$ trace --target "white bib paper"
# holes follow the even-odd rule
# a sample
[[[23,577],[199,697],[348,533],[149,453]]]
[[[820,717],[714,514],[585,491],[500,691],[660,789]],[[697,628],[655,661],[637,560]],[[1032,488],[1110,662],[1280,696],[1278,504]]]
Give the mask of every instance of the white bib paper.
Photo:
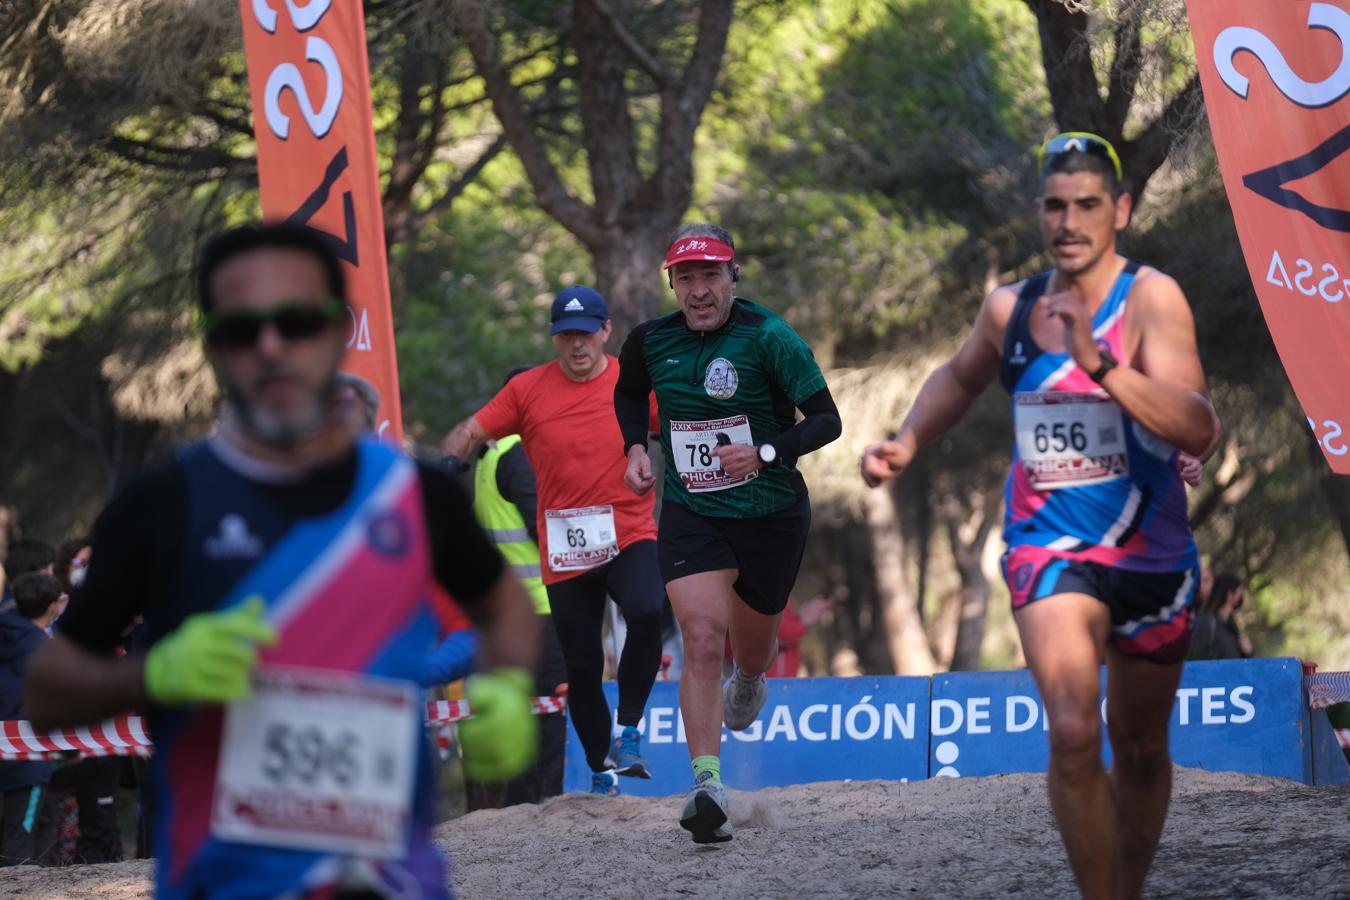
[[[685,488],[691,492],[703,492],[723,490],[751,481],[757,476],[757,471],[738,478],[727,475],[722,469],[720,459],[711,454],[719,445],[734,444],[754,446],[750,425],[746,414],[717,420],[690,422],[670,422],[670,429],[672,453],[677,471]]]
[[[548,561],[549,567],[556,572],[586,570],[617,557],[619,553],[613,507],[608,505],[571,509],[545,511]]]
[[[408,682],[349,673],[274,666],[261,668],[253,676],[253,697],[227,706],[214,795],[210,832],[217,838],[245,843],[386,858],[405,856],[421,724],[416,686]]]
[[[1014,401],[1016,442],[1023,467],[1033,488],[1047,490],[1080,487],[1118,479],[1128,475],[1129,467],[1122,412],[1118,404],[1104,393],[1030,392],[1015,394]]]

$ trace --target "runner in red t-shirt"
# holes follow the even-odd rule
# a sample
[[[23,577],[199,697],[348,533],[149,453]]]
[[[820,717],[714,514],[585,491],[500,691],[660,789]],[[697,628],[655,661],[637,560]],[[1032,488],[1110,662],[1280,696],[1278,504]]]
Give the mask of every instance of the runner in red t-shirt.
[[[651,777],[641,753],[638,726],[661,662],[661,615],[666,596],[657,561],[653,495],[636,496],[625,484],[626,459],[612,450],[623,443],[612,401],[620,364],[603,350],[612,328],[604,298],[590,287],[574,286],[561,291],[553,302],[551,335],[560,358],[512,378],[488,404],[448,433],[441,450],[455,466],[487,440],[518,433],[538,484],[537,516],[542,575],[567,668],[569,712],[593,773],[592,792],[617,795],[617,775]],[[603,669],[602,625],[607,594],[617,600],[629,629],[618,671],[618,733],[611,744],[610,710],[601,688]]]

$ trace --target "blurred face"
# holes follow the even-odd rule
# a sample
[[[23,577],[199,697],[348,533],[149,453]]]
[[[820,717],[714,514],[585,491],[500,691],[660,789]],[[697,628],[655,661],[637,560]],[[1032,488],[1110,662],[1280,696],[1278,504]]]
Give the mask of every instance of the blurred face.
[[[357,389],[350,384],[341,383],[337,386],[335,400],[337,412],[341,418],[356,435],[376,429],[376,411],[371,409]]]
[[[602,372],[605,366],[605,344],[612,331],[612,323],[608,321],[597,331],[592,333],[579,330],[568,330],[552,335],[551,339],[558,352],[562,371],[572,380],[581,382],[589,380]]]
[[[1100,261],[1114,254],[1116,234],[1128,224],[1132,201],[1128,193],[1114,199],[1100,175],[1090,172],[1076,172],[1069,174],[1057,173],[1044,178],[1044,192],[1038,203],[1040,224],[1044,241],[1055,261],[1056,268],[1065,275],[1078,275],[1091,269]]]
[[[345,312],[335,314],[321,262],[305,251],[268,247],[234,257],[222,265],[211,278],[212,316],[235,327],[230,333],[223,327],[215,340],[208,328],[207,353],[218,379],[244,427],[263,444],[284,448],[313,432],[322,422],[334,392],[334,377],[344,351]],[[246,335],[258,320],[263,321],[253,340],[238,340],[240,333]]]
[[[672,283],[678,303],[685,316],[689,328],[694,331],[712,331],[722,326],[729,316],[733,300],[733,282],[728,264],[724,262],[706,261],[689,261],[675,264],[670,270]]]
[[[71,559],[68,575],[68,582],[75,586],[81,585],[85,578],[91,553],[90,547],[84,547]]]

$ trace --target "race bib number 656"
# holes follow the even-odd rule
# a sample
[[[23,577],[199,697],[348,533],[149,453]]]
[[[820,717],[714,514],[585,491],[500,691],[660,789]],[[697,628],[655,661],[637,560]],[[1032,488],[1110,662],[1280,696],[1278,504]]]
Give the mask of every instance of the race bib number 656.
[[[1017,393],[1014,398],[1016,442],[1021,463],[1032,487],[1039,491],[1087,486],[1124,477],[1129,471],[1123,416],[1120,406],[1105,394],[1050,391]]]

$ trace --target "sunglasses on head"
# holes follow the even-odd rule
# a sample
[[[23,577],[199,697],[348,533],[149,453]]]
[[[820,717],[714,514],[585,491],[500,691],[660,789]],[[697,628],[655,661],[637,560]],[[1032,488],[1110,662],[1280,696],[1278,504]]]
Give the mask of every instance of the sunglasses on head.
[[[207,313],[204,317],[205,342],[213,346],[223,348],[243,348],[255,346],[265,325],[271,323],[283,339],[291,341],[313,338],[348,314],[345,301],[331,297],[318,304],[300,301],[290,301],[266,309],[244,310],[223,314]]]
[[[1046,171],[1050,162],[1057,157],[1074,152],[1082,153],[1106,160],[1112,164],[1118,182],[1123,180],[1123,168],[1116,150],[1109,141],[1097,135],[1086,132],[1065,132],[1050,138],[1037,150],[1038,169],[1042,175],[1050,174]]]

